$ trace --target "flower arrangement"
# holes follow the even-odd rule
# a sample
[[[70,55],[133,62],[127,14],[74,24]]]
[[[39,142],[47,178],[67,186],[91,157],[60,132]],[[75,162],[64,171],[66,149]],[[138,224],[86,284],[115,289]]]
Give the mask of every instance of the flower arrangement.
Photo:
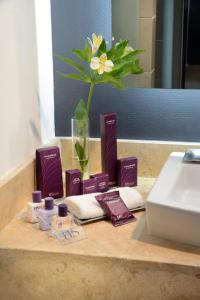
[[[90,85],[88,97],[86,102],[82,99],[80,100],[75,109],[75,113],[74,117],[78,121],[78,125],[77,129],[79,133],[80,138],[76,140],[75,145],[76,155],[77,155],[82,173],[88,164],[88,160],[86,156],[86,138],[85,133],[87,129],[88,120],[90,112],[91,103],[94,87],[97,84],[108,83],[117,88],[122,89],[125,87],[123,80],[127,76],[135,74],[140,74],[143,72],[138,57],[143,51],[143,50],[134,49],[128,45],[128,40],[121,40],[110,48],[108,50],[106,40],[100,35],[93,33],[92,36],[92,40],[89,38],[86,39],[84,49],[82,50],[75,49],[71,52],[82,62],[82,64],[67,57],[59,55],[58,59],[69,65],[78,72],[66,74],[59,72],[63,77],[84,82],[85,83]],[[88,68],[85,67],[85,62],[90,67]]]

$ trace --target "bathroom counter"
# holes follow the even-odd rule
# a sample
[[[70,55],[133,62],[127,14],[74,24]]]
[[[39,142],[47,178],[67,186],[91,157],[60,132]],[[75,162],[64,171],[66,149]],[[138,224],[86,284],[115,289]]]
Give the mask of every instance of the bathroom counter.
[[[71,244],[63,246],[57,241],[48,237],[46,233],[38,230],[32,225],[16,219],[12,220],[5,229],[0,232],[0,277],[7,287],[5,291],[1,283],[0,293],[11,293],[7,299],[12,299],[12,285],[15,289],[20,290],[20,285],[31,285],[24,274],[29,274],[29,281],[33,280],[36,286],[35,297],[41,300],[44,290],[37,278],[37,274],[43,277],[44,287],[49,289],[49,299],[53,299],[56,285],[55,281],[60,280],[58,285],[64,285],[68,280],[75,290],[70,290],[69,299],[132,299],[130,292],[136,294],[138,299],[187,299],[191,296],[195,299],[200,299],[200,249],[198,248],[152,237],[147,234],[145,220],[145,212],[134,213],[138,221],[114,228],[110,222],[104,220],[84,225],[87,239]],[[152,178],[140,178],[138,190],[146,197],[154,182]],[[111,279],[116,281],[113,289],[107,286],[107,295],[104,289],[106,282],[112,282]],[[14,299],[34,299],[27,288],[25,292],[26,297]],[[47,281],[49,274],[50,269],[53,277]],[[157,291],[152,287],[156,284],[160,286]],[[61,294],[55,299],[62,299]],[[123,292],[119,287],[123,284]],[[41,298],[37,296],[40,290]],[[21,281],[13,278],[20,277]],[[178,295],[181,298],[172,298]],[[66,275],[66,281],[62,277]],[[10,282],[6,284],[6,278]]]

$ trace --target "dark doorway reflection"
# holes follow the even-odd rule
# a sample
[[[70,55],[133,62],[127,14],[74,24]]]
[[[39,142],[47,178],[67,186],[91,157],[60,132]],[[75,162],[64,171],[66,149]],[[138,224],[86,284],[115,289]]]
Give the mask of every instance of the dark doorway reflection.
[[[157,15],[156,38],[156,52],[155,75],[155,87],[160,88],[173,88],[200,89],[200,0],[157,0]]]
[[[188,26],[187,37],[186,52],[187,56],[185,70],[185,88],[190,89],[199,89],[200,87],[200,1],[198,0],[189,0],[188,3]]]

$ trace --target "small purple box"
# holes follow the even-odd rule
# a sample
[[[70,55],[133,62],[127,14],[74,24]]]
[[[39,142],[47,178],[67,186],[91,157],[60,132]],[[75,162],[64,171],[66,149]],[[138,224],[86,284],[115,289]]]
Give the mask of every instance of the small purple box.
[[[100,120],[101,142],[101,150],[102,166],[102,170],[103,172],[108,174],[109,176],[109,186],[112,187],[117,185],[117,139],[116,118],[116,113],[106,113],[108,114],[104,114],[100,115]]]
[[[79,195],[81,194],[81,174],[80,170],[76,169],[72,170],[69,170],[65,171],[66,187],[66,197],[70,196]]]
[[[108,191],[109,187],[109,175],[105,173],[99,173],[97,174],[91,175],[91,178],[95,178],[97,183],[97,192],[104,192]]]
[[[63,188],[62,171],[60,155],[60,151],[58,147],[54,146],[55,147],[41,148],[36,150],[36,175],[37,189],[41,191],[42,193],[42,198],[49,197],[58,198],[63,197]]]
[[[137,158],[135,157],[130,157],[126,158],[118,159],[118,165],[117,163],[118,171],[118,186],[122,187],[127,186],[131,187],[136,186],[137,186]]]
[[[89,178],[91,179],[83,180],[81,183],[81,188],[82,194],[96,193],[97,191],[97,182],[95,178]]]

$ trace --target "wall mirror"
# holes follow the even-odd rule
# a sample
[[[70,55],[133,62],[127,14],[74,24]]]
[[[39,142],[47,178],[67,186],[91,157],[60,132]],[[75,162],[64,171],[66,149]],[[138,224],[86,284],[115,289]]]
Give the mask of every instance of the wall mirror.
[[[134,21],[141,15],[143,20],[143,32],[144,42],[152,44],[152,37],[156,42],[156,30],[163,28],[158,26],[152,35],[148,34],[149,23],[153,23],[152,28],[156,25],[155,11],[160,8],[164,9],[166,4],[171,3],[165,16],[167,24],[171,26],[171,32],[175,32],[168,18],[171,14],[170,9],[176,12],[182,12],[178,17],[182,20],[183,14],[183,9],[188,2],[180,0],[83,0],[70,1],[68,0],[51,0],[53,56],[54,70],[55,128],[56,136],[71,136],[70,120],[73,114],[76,103],[81,98],[85,99],[88,94],[88,86],[61,77],[56,71],[59,70],[67,73],[71,73],[71,68],[56,59],[55,54],[65,54],[70,57],[72,48],[82,49],[86,36],[90,36],[94,32],[101,34],[111,43],[113,35],[115,38],[114,42],[121,38],[128,38],[132,47],[137,47],[134,39],[138,38],[139,24]],[[92,104],[91,123],[91,137],[99,137],[99,114],[103,112],[114,111],[118,114],[118,138],[133,139],[175,141],[200,141],[200,124],[199,120],[200,104],[199,90],[178,88],[171,85],[161,89],[146,85],[145,88],[134,88],[132,80],[137,79],[138,81],[139,76],[133,76],[130,82],[128,83],[131,88],[121,91],[113,88],[108,85],[100,85],[95,88]],[[195,37],[195,41],[196,53],[200,53],[197,42],[199,38]],[[180,23],[176,17],[177,25],[175,30],[180,31]],[[148,66],[147,61],[143,60],[144,67]],[[121,34],[118,29],[119,23],[121,23]],[[148,45],[144,44],[140,46],[145,49]],[[181,9],[177,9],[174,5],[180,5]],[[160,13],[160,18],[164,23],[164,18]],[[179,55],[177,53],[177,62],[180,62]],[[198,34],[198,30],[192,30],[193,33]],[[166,40],[166,46],[164,50],[170,45]],[[168,66],[170,60],[166,59],[166,65]],[[152,52],[148,52],[151,59]],[[175,60],[174,54],[170,56]],[[143,87],[140,85],[135,85],[135,87]],[[196,5],[200,1],[196,0]],[[166,37],[169,36],[167,30]],[[121,9],[119,5],[123,5]],[[129,29],[129,37],[127,29]],[[178,70],[177,66],[174,70]],[[113,7],[114,2],[116,6]]]
[[[119,39],[125,36],[137,48],[146,49],[142,59],[142,65],[145,73],[128,81],[129,87],[154,88],[196,89],[200,88],[200,63],[199,52],[200,48],[198,41],[200,37],[200,1],[196,0],[128,0],[112,0],[112,31],[115,38]]]

